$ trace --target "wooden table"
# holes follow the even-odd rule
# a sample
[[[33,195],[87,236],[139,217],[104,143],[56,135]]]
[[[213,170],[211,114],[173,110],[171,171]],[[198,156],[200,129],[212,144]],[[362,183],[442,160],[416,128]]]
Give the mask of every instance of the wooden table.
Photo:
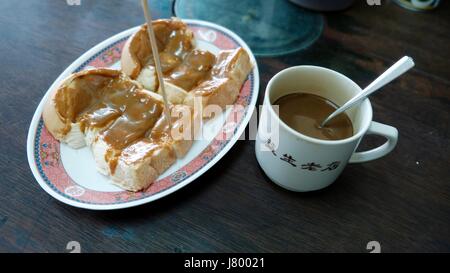
[[[0,199],[0,252],[66,252],[66,244],[73,240],[81,242],[82,252],[227,252],[366,252],[367,242],[374,240],[380,243],[382,252],[450,252],[450,50],[450,2],[445,0],[435,12],[419,13],[407,11],[390,2],[378,6],[368,6],[363,0],[345,12],[327,14],[324,32],[318,41],[310,47],[297,53],[275,58],[257,58],[261,76],[260,103],[268,80],[279,70],[293,65],[310,64],[328,67],[350,76],[363,87],[403,55],[410,55],[415,59],[416,67],[371,98],[375,120],[397,127],[400,133],[399,142],[395,150],[384,158],[370,163],[349,165],[333,185],[321,191],[301,194],[287,191],[271,183],[259,167],[254,154],[254,141],[239,141],[221,161],[189,186],[163,199],[137,208],[106,212],[97,212],[73,208],[52,198],[41,189],[30,171],[26,156],[26,136],[33,113],[47,88],[67,66],[89,48],[114,34],[144,22],[138,0],[91,1],[83,0],[80,6],[69,6],[63,1],[23,1],[1,0],[0,5],[1,106]],[[381,144],[382,139],[367,136],[362,146],[363,150]],[[171,10],[155,10],[154,18],[171,16]]]

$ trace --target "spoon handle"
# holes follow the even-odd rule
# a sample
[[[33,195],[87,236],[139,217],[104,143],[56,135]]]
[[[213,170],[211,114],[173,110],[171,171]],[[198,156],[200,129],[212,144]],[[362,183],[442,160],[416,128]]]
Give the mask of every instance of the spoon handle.
[[[323,121],[321,125],[322,127],[329,121],[335,117],[349,108],[360,102],[371,94],[390,82],[404,73],[414,66],[413,58],[406,56],[404,56],[376,79],[370,84],[360,93],[348,101],[329,116]]]

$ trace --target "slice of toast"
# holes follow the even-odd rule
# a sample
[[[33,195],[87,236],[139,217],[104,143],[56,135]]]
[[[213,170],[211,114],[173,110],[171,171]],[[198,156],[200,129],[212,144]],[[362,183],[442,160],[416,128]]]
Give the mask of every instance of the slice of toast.
[[[183,105],[171,105],[171,127],[168,126],[167,118],[164,111],[153,128],[147,132],[146,137],[130,145],[121,152],[115,172],[112,176],[113,183],[123,188],[133,191],[137,191],[147,187],[159,176],[165,171],[179,158],[184,157],[191,147],[193,142],[195,131],[195,121],[194,112],[190,107]]]
[[[121,75],[121,71],[105,68],[100,69],[86,70],[71,75],[62,81],[60,85],[52,91],[44,106],[43,113],[44,123],[51,134],[57,139],[73,148],[80,148],[86,145],[84,132],[82,124],[76,120],[76,115],[86,110],[93,99],[92,95],[96,90],[100,89],[110,81],[115,78]],[[140,85],[136,81],[135,85]],[[86,91],[79,91],[83,89]]]
[[[195,42],[193,34],[187,27],[185,23],[175,17],[171,19],[154,20],[152,24],[158,45],[163,73],[167,73],[172,69],[182,63],[185,54],[191,51],[195,46]],[[122,49],[121,62],[122,71],[132,79],[136,79],[144,68],[149,65],[154,66],[150,43],[147,32],[147,25],[143,24],[140,29],[129,38]],[[156,89],[148,89],[153,91]]]
[[[238,96],[241,88],[251,70],[253,65],[247,52],[242,48],[238,48],[233,50],[225,50],[220,52],[217,58],[217,60],[211,71],[210,77],[201,83],[187,94],[183,103],[192,107],[196,105],[195,99],[200,100],[202,108],[208,105],[217,105],[223,108],[234,103]]]

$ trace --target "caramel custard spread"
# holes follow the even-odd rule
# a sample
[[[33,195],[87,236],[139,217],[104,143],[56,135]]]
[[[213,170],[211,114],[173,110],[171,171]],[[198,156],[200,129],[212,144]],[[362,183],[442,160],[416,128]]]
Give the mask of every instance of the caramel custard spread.
[[[178,155],[172,145],[177,146],[179,151],[181,150],[187,152],[186,148],[190,148],[191,139],[193,138],[193,130],[188,131],[189,135],[188,140],[180,139],[171,135],[171,133],[175,130],[183,134],[187,128],[183,128],[184,124],[176,115],[171,117],[171,126],[169,127],[165,113],[162,112],[161,116],[151,130],[148,130],[145,137],[135,142],[124,149],[121,154],[121,160],[129,165],[135,165],[144,161],[149,157],[153,158],[151,162],[152,166],[160,173],[164,172],[165,169],[175,161]],[[170,113],[183,112],[178,110],[184,110],[185,114],[190,112],[190,107],[183,105],[171,105]]]
[[[76,123],[80,113],[91,106],[90,105],[100,97],[100,92],[96,92],[106,85],[111,79],[110,77],[101,75],[85,75],[76,79],[72,79],[68,85],[64,87],[64,91],[56,93],[54,101],[55,101],[55,106],[57,111],[64,120],[66,125],[63,134],[65,134],[71,130],[71,123]]]
[[[171,128],[169,126],[165,115],[163,111],[161,116],[156,123],[151,129],[146,132],[146,137],[141,139],[123,150],[122,155],[123,160],[128,163],[134,163],[140,161],[144,159],[149,155],[153,155],[156,153],[161,153],[163,150],[167,152],[169,156],[175,158],[175,154],[173,149],[168,148],[168,144],[173,141],[171,134],[171,130],[177,130],[183,133],[182,123],[180,120],[174,117],[171,118]],[[173,106],[172,104],[170,112],[173,113]],[[186,105],[181,107],[187,107]]]
[[[222,85],[225,81],[229,80],[229,76],[233,73],[230,73],[234,70],[236,63],[239,54],[243,54],[241,50],[234,51],[232,50],[228,50],[226,51],[222,51],[217,58],[217,61],[204,81],[197,86],[192,91],[195,95],[204,96],[209,95],[216,90],[218,86]]]
[[[88,74],[79,77],[71,81],[68,86],[56,94],[55,99],[55,105],[57,110],[66,120],[66,124],[75,123],[79,123],[81,130],[84,134],[87,129],[96,129],[100,130],[97,137],[102,139],[109,146],[105,158],[108,163],[113,174],[117,164],[117,160],[123,149],[138,140],[144,138],[148,131],[151,130],[161,116],[164,108],[163,102],[156,99],[123,74],[115,77],[110,77],[102,75]]]
[[[187,54],[184,60],[179,66],[175,68],[169,73],[165,77],[167,81],[182,88],[187,91],[191,90],[192,88],[196,86],[202,81],[209,77],[211,68],[212,68],[215,62],[215,55],[207,51],[193,50]]]
[[[189,91],[196,86],[203,80],[210,76],[210,71],[216,61],[215,55],[207,51],[195,49],[192,43],[193,39],[193,33],[187,29],[187,25],[178,20],[156,20],[153,25],[160,55],[160,60],[163,74],[166,81],[184,89],[184,90]],[[147,35],[147,27],[145,24],[136,35],[130,47],[130,51],[136,56],[138,62],[142,68],[146,66],[154,66],[154,62],[150,44]],[[138,75],[131,75],[134,78]],[[155,89],[158,90],[158,84]]]
[[[187,53],[191,51],[194,47],[192,43],[192,39],[193,35],[192,32],[188,31],[185,24],[178,20],[158,20],[153,23],[154,32],[160,56],[160,60],[163,72],[166,73],[168,72],[180,64]],[[136,35],[130,48],[131,52],[137,57],[137,61],[140,63],[141,67],[148,65],[154,65],[153,56],[151,51],[151,47],[147,32],[147,27],[145,24]]]

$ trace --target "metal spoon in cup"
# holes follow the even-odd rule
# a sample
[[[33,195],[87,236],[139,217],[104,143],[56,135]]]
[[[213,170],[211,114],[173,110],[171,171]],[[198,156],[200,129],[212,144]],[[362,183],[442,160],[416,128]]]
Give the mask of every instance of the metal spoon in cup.
[[[382,87],[398,77],[410,69],[414,66],[414,62],[412,58],[407,56],[404,56],[376,79],[369,85],[360,93],[348,101],[343,105],[336,110],[331,114],[321,123],[320,127],[324,127],[328,122],[349,108],[358,104],[371,94],[378,90]]]

